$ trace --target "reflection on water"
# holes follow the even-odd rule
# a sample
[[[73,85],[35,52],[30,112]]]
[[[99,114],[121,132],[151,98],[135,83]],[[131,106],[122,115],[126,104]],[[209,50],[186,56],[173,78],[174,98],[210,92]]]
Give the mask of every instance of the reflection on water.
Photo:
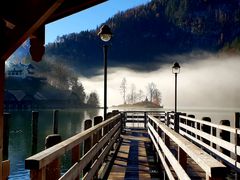
[[[32,148],[32,138],[31,136],[32,132],[31,123],[32,113],[29,111],[21,111],[19,112],[11,112],[11,117],[9,125],[9,158],[11,165],[10,171],[10,175],[9,179],[15,180],[19,179],[29,179],[29,172],[25,169],[24,165],[24,161],[27,157],[31,156]],[[83,130],[83,123],[85,119],[89,119],[99,115],[101,110],[96,109],[86,110],[81,109],[75,110],[60,110],[59,113],[58,131],[61,136],[63,140]],[[45,137],[53,132],[52,124],[53,112],[52,110],[45,110],[39,111],[38,128],[38,139],[37,150],[38,152],[43,150],[45,146]],[[68,166],[70,162],[69,156],[65,155],[62,159],[64,166],[61,168],[65,170],[65,165]]]

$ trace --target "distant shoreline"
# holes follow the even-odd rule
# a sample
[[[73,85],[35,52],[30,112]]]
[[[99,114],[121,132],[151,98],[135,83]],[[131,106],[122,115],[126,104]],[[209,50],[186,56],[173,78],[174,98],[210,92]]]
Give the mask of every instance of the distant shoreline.
[[[144,101],[145,102],[140,102],[132,104],[123,104],[111,106],[114,108],[163,108],[163,106],[161,106],[152,102]]]

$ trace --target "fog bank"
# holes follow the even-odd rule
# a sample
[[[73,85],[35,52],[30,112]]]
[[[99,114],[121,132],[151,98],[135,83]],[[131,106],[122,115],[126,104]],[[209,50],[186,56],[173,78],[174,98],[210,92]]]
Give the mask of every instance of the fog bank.
[[[178,77],[178,107],[183,108],[240,108],[240,84],[237,79],[240,77],[240,57],[210,56],[208,58],[193,60],[188,63],[183,55],[179,59],[181,71]],[[129,92],[131,84],[134,83],[138,91],[140,89],[146,92],[146,88],[148,83],[154,82],[162,94],[162,103],[165,108],[174,108],[174,75],[171,70],[173,64],[167,64],[155,71],[147,72],[138,72],[125,68],[108,68],[108,106],[123,104],[123,99],[120,93],[120,85],[123,78],[126,77],[128,88]],[[99,94],[101,105],[103,104],[103,75],[90,78],[79,77],[79,79],[83,84],[87,93],[94,91]]]

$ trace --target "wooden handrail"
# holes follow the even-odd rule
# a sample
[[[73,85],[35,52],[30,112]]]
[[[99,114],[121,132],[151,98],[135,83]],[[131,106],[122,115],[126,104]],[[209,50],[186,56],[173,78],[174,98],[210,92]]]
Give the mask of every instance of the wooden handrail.
[[[172,166],[177,175],[180,180],[190,180],[190,178],[185,171],[178,161],[176,160],[174,156],[168,148],[164,143],[158,134],[150,123],[148,123],[148,127],[150,132],[149,134],[151,138],[152,139],[155,146],[156,147],[160,146],[163,152],[163,153],[168,160],[169,162]],[[167,164],[163,156],[160,152],[161,151],[157,148],[159,155],[161,154],[161,159],[163,163],[164,161],[166,165]],[[174,178],[173,177],[170,172],[169,174],[167,175],[171,177],[170,179]],[[169,169],[168,168],[165,164],[165,169]],[[155,136],[155,140],[154,138]]]
[[[64,141],[56,145],[37,154],[30,157],[25,160],[25,167],[26,169],[30,169],[39,170],[45,167],[55,159],[58,158],[81,143],[86,139],[91,136],[96,132],[103,128],[104,127],[110,124],[121,117],[121,115],[120,113],[99,124],[91,128],[76,135],[71,137]]]
[[[61,180],[65,180],[72,179],[76,178],[85,167],[92,159],[97,153],[106,143],[109,139],[110,137],[111,139],[110,143],[110,146],[105,147],[109,149],[105,150],[104,148],[103,152],[107,153],[111,146],[115,141],[118,136],[119,134],[120,136],[120,130],[121,122],[117,122],[119,123],[110,131],[96,144],[76,163],[59,179]],[[119,132],[115,134],[115,136],[114,134],[117,130]],[[114,135],[113,139],[112,136]]]
[[[159,128],[182,149],[185,153],[187,153],[189,157],[190,157],[206,172],[207,176],[212,177],[224,177],[226,168],[223,164],[218,161],[201,149],[195,145],[179,134],[172,130],[153,116],[148,116],[150,120],[156,124],[158,128]]]
[[[183,119],[188,120],[202,124],[206,125],[219,129],[227,131],[232,133],[236,133],[236,129],[240,131],[240,129],[238,128],[233,128],[228,126],[220,125],[205,121],[196,119],[194,118],[189,117],[181,115],[179,117]]]

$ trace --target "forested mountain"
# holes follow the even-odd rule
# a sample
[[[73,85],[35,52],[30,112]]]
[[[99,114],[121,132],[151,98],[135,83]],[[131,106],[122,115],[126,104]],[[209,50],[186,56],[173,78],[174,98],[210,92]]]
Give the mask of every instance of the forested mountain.
[[[157,68],[156,64],[162,64],[173,61],[167,57],[180,54],[186,54],[195,51],[217,52],[221,50],[225,47],[225,49],[234,48],[234,46],[239,46],[240,28],[240,0],[153,0],[147,4],[128,10],[124,12],[120,12],[106,22],[111,28],[114,35],[110,44],[109,55],[109,66],[125,67],[129,67],[141,70],[147,70]],[[96,30],[74,33],[58,37],[56,41],[46,46],[46,59],[52,59],[68,64],[80,73],[87,75],[95,75],[97,69],[103,67],[103,62],[102,43],[97,36],[98,28]]]

